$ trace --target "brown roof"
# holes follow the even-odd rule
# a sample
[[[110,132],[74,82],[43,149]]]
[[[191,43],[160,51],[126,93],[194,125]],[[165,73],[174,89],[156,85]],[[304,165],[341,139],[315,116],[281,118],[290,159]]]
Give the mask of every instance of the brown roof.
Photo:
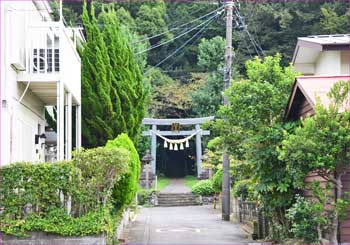
[[[311,107],[314,108],[318,98],[323,106],[328,107],[330,103],[327,93],[330,91],[334,84],[340,81],[350,81],[350,76],[301,76],[297,77],[293,87],[291,95],[289,99],[288,106],[286,111],[285,118],[288,119],[290,114],[293,109],[293,105],[301,103],[295,103],[297,92],[301,92],[303,96]]]

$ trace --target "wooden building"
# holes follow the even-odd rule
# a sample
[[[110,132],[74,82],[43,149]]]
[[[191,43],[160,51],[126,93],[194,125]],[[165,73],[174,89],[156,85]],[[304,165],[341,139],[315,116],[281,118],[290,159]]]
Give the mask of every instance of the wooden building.
[[[327,94],[336,82],[343,81],[350,81],[350,35],[333,35],[323,36],[314,36],[299,38],[293,59],[294,70],[299,72],[304,75],[296,78],[288,103],[285,118],[286,121],[295,121],[306,117],[313,116],[315,112],[315,106],[318,99],[322,105],[327,107],[330,103]],[[339,241],[342,243],[350,243],[350,212],[345,221],[341,222],[339,229]],[[343,176],[342,180],[343,188],[343,193],[350,192],[350,162],[349,164],[347,174]],[[319,176],[311,173],[305,178],[305,182],[311,182],[315,180],[322,180]],[[346,108],[342,110],[350,110],[350,105]],[[309,193],[305,191],[306,197]]]

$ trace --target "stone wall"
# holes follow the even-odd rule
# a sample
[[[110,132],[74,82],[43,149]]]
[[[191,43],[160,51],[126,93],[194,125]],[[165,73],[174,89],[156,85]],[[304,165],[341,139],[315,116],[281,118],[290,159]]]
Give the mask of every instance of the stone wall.
[[[32,245],[41,244],[49,244],[72,245],[87,245],[85,244],[94,245],[92,244],[105,245],[106,243],[106,239],[104,235],[88,236],[81,237],[75,236],[71,236],[67,237],[43,232],[29,232],[29,237],[24,238],[1,234],[0,244],[23,244],[29,245],[34,244]]]

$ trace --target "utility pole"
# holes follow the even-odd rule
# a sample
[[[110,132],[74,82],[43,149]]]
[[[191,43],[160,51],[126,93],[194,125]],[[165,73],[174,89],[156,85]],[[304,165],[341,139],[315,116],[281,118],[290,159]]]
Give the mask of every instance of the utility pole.
[[[233,0],[225,0],[226,18],[226,40],[225,57],[224,80],[224,88],[225,90],[230,87],[231,72],[232,60],[232,33],[233,11]],[[223,147],[222,178],[222,220],[229,221],[230,219],[230,161],[226,146]],[[230,104],[227,96],[224,96],[224,107]]]

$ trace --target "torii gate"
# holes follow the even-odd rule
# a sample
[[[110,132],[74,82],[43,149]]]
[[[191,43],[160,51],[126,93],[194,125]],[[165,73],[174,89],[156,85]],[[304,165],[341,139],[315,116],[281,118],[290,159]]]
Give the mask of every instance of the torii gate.
[[[147,131],[143,131],[142,134],[144,136],[151,136],[151,154],[153,159],[151,163],[153,173],[156,174],[156,158],[157,140],[157,136],[165,139],[166,136],[187,136],[187,137],[195,135],[196,139],[196,152],[197,174],[199,178],[202,170],[201,166],[202,164],[202,154],[201,135],[210,135],[210,131],[201,129],[200,125],[206,122],[213,120],[215,118],[212,116],[208,117],[197,118],[179,119],[157,119],[147,118],[143,119],[142,124],[145,125],[151,125],[151,129]],[[157,126],[172,126],[172,131],[163,131],[157,130]],[[194,130],[181,130],[181,125],[194,125]]]

